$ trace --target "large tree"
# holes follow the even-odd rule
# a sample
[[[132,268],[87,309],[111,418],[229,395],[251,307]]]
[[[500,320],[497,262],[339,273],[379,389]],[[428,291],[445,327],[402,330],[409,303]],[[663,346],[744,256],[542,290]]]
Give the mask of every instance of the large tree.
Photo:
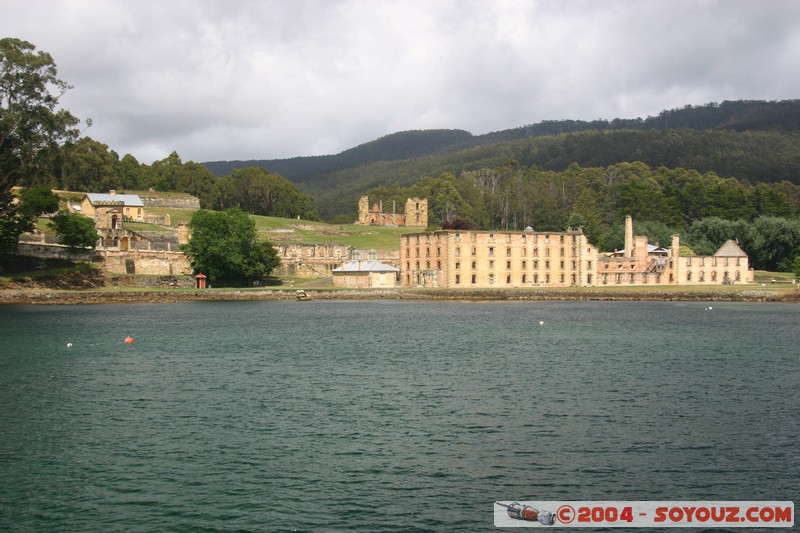
[[[4,216],[0,216],[0,255],[13,255],[16,251],[20,233],[34,231],[38,215],[57,211],[59,203],[58,199],[47,185],[36,185],[28,188],[20,188],[16,195],[17,196],[14,208],[9,210]]]
[[[85,248],[86,247],[94,248],[98,240],[98,236],[94,221],[92,218],[65,211],[61,211],[51,219],[50,225],[55,231],[60,243],[67,246],[71,249]]]
[[[254,221],[244,212],[237,208],[229,208],[221,212],[201,210],[195,212],[190,223],[191,240],[181,248],[190,258],[194,271],[205,274],[213,284],[219,281],[234,282],[246,280],[249,284],[270,274],[280,264],[280,259],[272,245],[267,241],[258,240]]]
[[[76,191],[105,191],[122,187],[117,174],[118,157],[114,151],[109,151],[108,146],[88,137],[84,137],[76,142],[66,144],[63,150],[63,158],[61,166],[61,176],[60,185],[62,189]]]
[[[22,217],[16,212],[25,206],[25,199],[19,200],[13,197],[12,188],[17,185],[27,186],[51,181],[53,158],[57,156],[59,144],[77,138],[78,132],[76,128],[78,120],[67,111],[57,109],[59,98],[71,87],[57,77],[56,65],[50,55],[41,51],[35,53],[35,47],[30,43],[19,39],[3,38],[0,42],[0,238],[4,243],[15,242],[20,228],[20,217],[28,220],[37,213],[26,212]]]

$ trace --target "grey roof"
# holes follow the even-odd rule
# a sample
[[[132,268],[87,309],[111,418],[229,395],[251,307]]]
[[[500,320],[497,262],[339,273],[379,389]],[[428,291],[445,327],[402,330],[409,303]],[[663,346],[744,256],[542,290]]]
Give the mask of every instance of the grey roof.
[[[118,194],[96,193],[87,193],[86,195],[94,206],[96,203],[115,202],[122,202],[124,206],[139,207],[145,207],[141,199],[138,195]]]
[[[714,254],[714,256],[733,257],[747,257],[747,255],[739,246],[734,240],[727,240]]]
[[[334,268],[332,272],[399,272],[399,269],[389,265],[376,261],[351,261],[346,263],[341,267]]]

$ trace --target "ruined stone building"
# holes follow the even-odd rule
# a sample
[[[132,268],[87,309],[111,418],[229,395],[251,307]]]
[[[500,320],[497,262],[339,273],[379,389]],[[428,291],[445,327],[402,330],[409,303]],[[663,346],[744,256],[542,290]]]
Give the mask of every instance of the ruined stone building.
[[[600,254],[580,230],[563,232],[507,231],[474,231],[450,230],[402,235],[400,248],[401,282],[406,287],[479,288],[508,288],[543,285],[552,286],[665,285],[748,283],[754,280],[747,256],[734,241],[728,241],[712,256],[680,256],[680,236],[674,235],[669,248],[649,244],[646,236],[634,236],[632,217],[625,217],[625,249],[609,254]]]
[[[748,257],[734,241],[726,241],[713,256],[680,256],[680,237],[673,234],[670,248],[665,248],[649,244],[647,236],[633,236],[633,219],[628,215],[625,220],[625,249],[609,254],[601,254],[598,263],[598,285],[670,285],[747,283],[752,282],[753,274],[749,267]]]
[[[538,285],[573,286],[593,285],[596,281],[598,252],[581,231],[553,233],[528,231],[479,231],[446,230],[427,233],[406,234],[401,236],[400,262],[402,270],[401,285],[411,287],[480,288],[508,288]]]
[[[369,204],[369,200],[367,196],[362,196],[359,201],[358,208],[358,218],[355,224],[366,225],[391,226],[404,227],[415,227],[426,228],[428,224],[428,199],[412,198],[407,199],[405,205],[405,209],[403,213],[397,213],[393,202],[392,212],[384,212],[382,202],[376,203],[370,209]]]

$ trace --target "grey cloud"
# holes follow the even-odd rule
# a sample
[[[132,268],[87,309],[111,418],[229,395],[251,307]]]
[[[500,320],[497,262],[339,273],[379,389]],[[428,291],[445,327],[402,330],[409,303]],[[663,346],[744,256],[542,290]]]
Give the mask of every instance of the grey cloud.
[[[145,163],[165,157],[175,149],[184,160],[251,159],[334,153],[401,129],[459,128],[481,133],[551,119],[586,119],[645,116],[668,108],[728,99],[783,99],[799,97],[800,77],[795,68],[800,50],[800,3],[790,0],[710,0],[508,1],[482,0],[394,1],[348,0],[251,1],[175,0],[170,2],[109,0],[90,2],[39,1],[22,5],[12,0],[0,0],[0,34],[24,38],[53,55],[62,78],[75,86],[61,102],[81,118],[91,117],[95,125],[86,133],[122,154],[130,153]]]

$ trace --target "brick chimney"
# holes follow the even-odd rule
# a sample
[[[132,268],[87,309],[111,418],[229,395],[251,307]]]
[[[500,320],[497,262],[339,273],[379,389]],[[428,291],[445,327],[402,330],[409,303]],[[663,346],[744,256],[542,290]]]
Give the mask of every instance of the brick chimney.
[[[633,223],[632,218],[629,214],[625,217],[624,250],[624,257],[633,257],[633,248],[634,244],[633,233]]]

